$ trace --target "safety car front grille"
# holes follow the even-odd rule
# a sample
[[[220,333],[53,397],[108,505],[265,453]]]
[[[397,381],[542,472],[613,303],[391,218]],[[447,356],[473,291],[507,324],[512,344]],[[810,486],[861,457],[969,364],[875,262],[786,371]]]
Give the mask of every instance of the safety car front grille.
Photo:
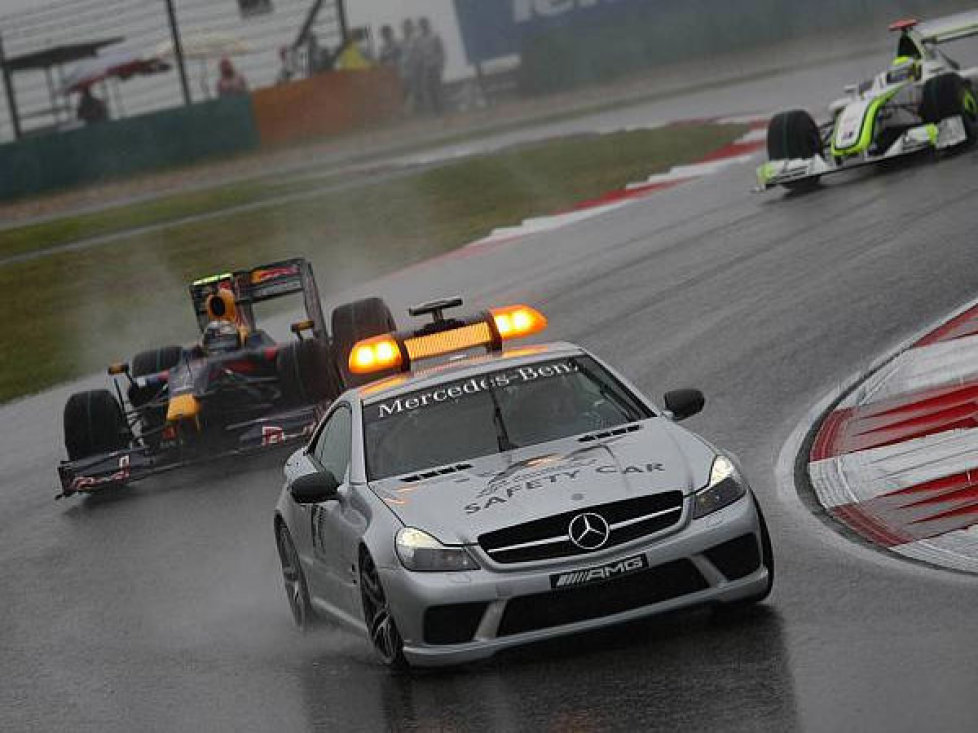
[[[500,637],[608,616],[661,602],[706,589],[709,585],[690,560],[681,559],[626,576],[600,583],[512,598],[506,605],[498,631]]]
[[[608,540],[599,549],[614,547],[636,539],[660,533],[679,523],[683,513],[683,495],[681,491],[671,491],[594,506],[586,507],[481,535],[478,539],[480,547],[497,563],[516,563],[586,554],[592,550],[582,549],[572,542],[569,533],[569,523],[580,514],[598,514],[609,526]]]

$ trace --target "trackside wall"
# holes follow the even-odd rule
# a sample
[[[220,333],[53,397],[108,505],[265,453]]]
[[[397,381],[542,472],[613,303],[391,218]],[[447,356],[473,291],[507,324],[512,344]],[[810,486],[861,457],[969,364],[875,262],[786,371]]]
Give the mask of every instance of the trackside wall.
[[[246,97],[232,97],[22,140],[0,146],[0,201],[165,168],[190,164],[209,158],[233,155],[266,146],[283,145],[310,138],[340,134],[395,118],[403,108],[403,90],[397,74],[388,68],[353,71],[339,71],[287,84],[261,89]]]
[[[252,95],[255,121],[262,146],[274,146],[317,137],[340,134],[393,119],[403,110],[404,94],[399,77],[392,68],[375,68],[362,70],[337,71],[286,84],[260,89]]]
[[[257,148],[259,140],[249,97],[228,98],[131,118],[107,122],[60,133],[29,138],[0,146],[0,199],[8,199],[168,167],[183,165],[209,157],[229,155]]]
[[[636,70],[733,51],[756,49],[793,38],[877,24],[882,39],[887,22],[910,15],[926,18],[975,7],[971,0],[705,0],[513,0],[488,4],[478,0],[456,0],[467,52],[473,61],[501,53],[521,53],[521,87],[528,92],[558,91],[578,85],[603,81]]]

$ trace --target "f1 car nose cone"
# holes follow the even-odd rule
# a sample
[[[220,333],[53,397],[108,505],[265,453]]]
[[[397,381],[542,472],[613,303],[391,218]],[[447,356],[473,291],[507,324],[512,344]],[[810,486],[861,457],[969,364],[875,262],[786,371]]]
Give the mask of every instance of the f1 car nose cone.
[[[568,526],[568,535],[571,541],[578,547],[584,550],[591,551],[596,550],[605,545],[608,540],[610,531],[606,520],[601,516],[595,513],[584,513],[576,516],[571,520]]]

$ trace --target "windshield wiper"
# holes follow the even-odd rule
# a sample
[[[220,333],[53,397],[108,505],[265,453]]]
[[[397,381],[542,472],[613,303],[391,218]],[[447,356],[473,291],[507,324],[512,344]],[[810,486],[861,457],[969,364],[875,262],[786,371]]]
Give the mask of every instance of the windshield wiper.
[[[497,435],[497,444],[499,452],[504,452],[513,450],[519,447],[510,440],[506,426],[503,419],[501,409],[494,389],[490,388],[488,392],[493,405],[493,420],[496,427]]]

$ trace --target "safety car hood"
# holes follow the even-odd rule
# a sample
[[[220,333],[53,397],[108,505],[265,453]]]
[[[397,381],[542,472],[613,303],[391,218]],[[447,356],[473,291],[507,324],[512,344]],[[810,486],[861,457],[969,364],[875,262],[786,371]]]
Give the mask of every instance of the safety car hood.
[[[687,494],[706,484],[715,454],[701,439],[662,417],[636,423],[632,432],[584,440],[574,437],[468,461],[463,469],[430,478],[400,477],[373,482],[371,488],[405,525],[422,529],[446,544],[472,544],[483,533],[564,512],[643,495],[679,490]]]

